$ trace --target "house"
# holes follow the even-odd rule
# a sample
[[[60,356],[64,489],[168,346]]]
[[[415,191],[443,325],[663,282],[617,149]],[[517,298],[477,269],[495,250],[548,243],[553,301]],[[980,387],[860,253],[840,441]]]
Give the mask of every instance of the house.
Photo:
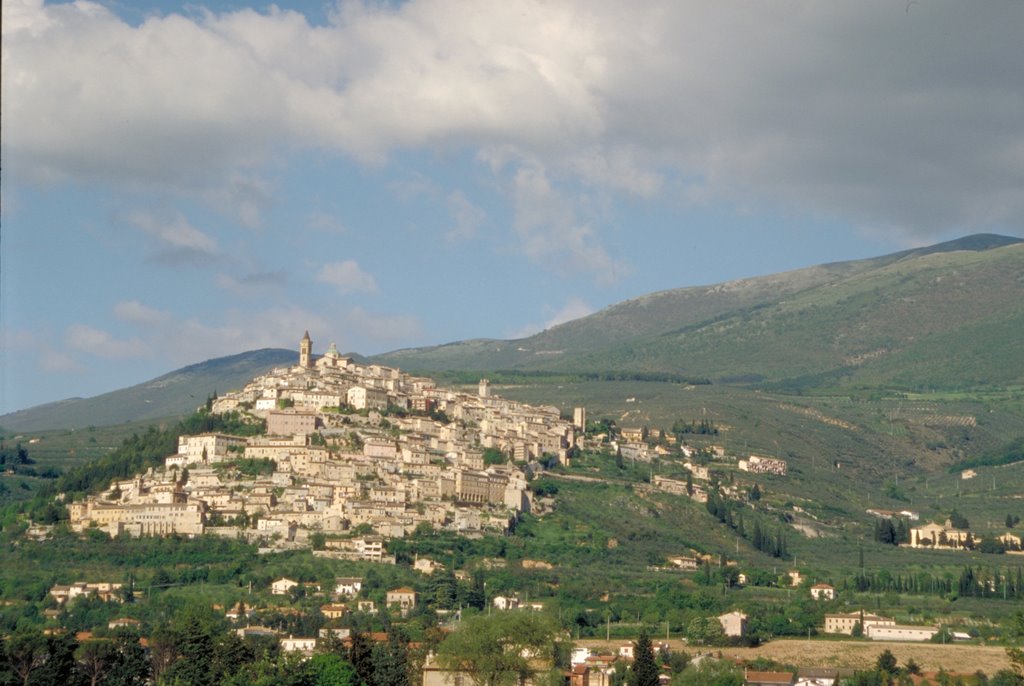
[[[362,586],[362,579],[357,577],[340,577],[335,580],[334,593],[340,596],[350,597],[354,597],[360,593]]]
[[[347,605],[340,603],[331,603],[321,606],[320,610],[323,615],[329,619],[337,619],[343,617],[348,611]]]
[[[910,548],[928,547],[932,548],[943,547],[956,549],[964,547],[972,537],[969,531],[955,528],[945,525],[930,523],[920,527],[910,528]]]
[[[718,620],[721,624],[725,635],[731,637],[741,637],[745,634],[747,618],[747,615],[739,611],[733,611],[728,613],[718,616]]]
[[[244,638],[251,636],[256,637],[277,636],[277,631],[271,628],[262,626],[246,626],[236,630],[236,633],[239,637]]]
[[[698,568],[698,561],[695,557],[689,556],[674,556],[668,558],[669,563],[679,569],[690,571],[696,571]]]
[[[299,585],[299,582],[286,578],[282,578],[272,582],[271,587],[271,593],[275,595],[285,595],[289,593],[291,589]]]
[[[386,597],[386,603],[389,608],[396,607],[401,610],[403,617],[408,611],[416,606],[417,598],[417,594],[414,590],[407,587],[402,587],[387,592]]]
[[[618,649],[618,656],[628,661],[631,661],[635,659],[635,645],[631,641],[620,645]]]
[[[498,595],[494,597],[492,601],[493,607],[496,609],[504,611],[518,608],[520,602],[518,598]]]
[[[444,566],[427,558],[417,558],[414,563],[413,568],[414,570],[427,575],[431,575],[436,571],[443,568]]]
[[[370,600],[357,600],[357,609],[359,612],[370,613],[376,613],[376,606],[374,601]]]
[[[129,618],[119,618],[108,621],[108,629],[128,628],[127,629],[139,630],[142,624],[140,620]]]
[[[596,666],[592,666],[588,664],[577,664],[572,667],[569,680],[569,686],[609,686],[614,670],[607,671]]]
[[[119,583],[101,582],[95,583],[79,582],[68,585],[56,585],[51,588],[49,593],[59,604],[63,604],[80,596],[86,596],[94,594],[100,599],[106,602],[122,599],[118,592],[123,586]]]
[[[288,411],[272,411],[267,414],[267,435],[282,435],[289,436],[299,434],[309,434],[315,432],[317,425],[317,413]]]
[[[860,612],[829,614],[825,615],[824,633],[852,635],[855,625],[860,624],[865,633],[868,626],[875,625],[895,625],[894,619],[860,611]]]
[[[865,636],[872,640],[885,641],[908,641],[919,642],[928,641],[939,632],[939,628],[935,626],[922,626],[869,624],[865,629]]]
[[[834,686],[839,678],[839,670],[835,668],[799,668],[794,686]]]
[[[226,612],[226,618],[233,621],[236,621],[244,617],[247,617],[253,614],[253,610],[242,602],[238,602]]]
[[[744,677],[744,683],[748,686],[791,686],[794,682],[793,673],[787,672],[755,671],[746,671]]]
[[[820,583],[811,586],[810,591],[811,597],[815,600],[826,600],[830,601],[835,599],[835,588],[828,584]]]
[[[312,656],[316,646],[316,637],[294,637],[290,635],[286,638],[281,638],[279,643],[282,652],[288,652],[301,653],[307,656]]]
[[[787,464],[785,460],[754,455],[750,455],[748,459],[738,461],[738,468],[742,471],[757,473],[773,474],[781,476],[786,476],[787,470]]]
[[[996,538],[996,540],[1002,543],[1007,552],[1012,552],[1022,551],[1022,538],[1011,533],[1008,532]]]

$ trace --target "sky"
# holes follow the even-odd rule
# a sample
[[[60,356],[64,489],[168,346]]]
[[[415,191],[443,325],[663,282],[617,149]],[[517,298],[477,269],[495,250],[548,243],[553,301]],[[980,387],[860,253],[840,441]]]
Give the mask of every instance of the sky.
[[[0,225],[0,412],[122,388],[206,359],[266,347],[295,348],[307,328],[319,353],[333,340],[340,350],[367,354],[476,337],[519,338],[651,291],[705,284],[872,256],[983,231],[1024,237],[1024,64],[1020,47],[1024,2],[1005,1],[876,0],[637,0],[439,0],[254,3],[129,0],[68,3],[3,0]]]

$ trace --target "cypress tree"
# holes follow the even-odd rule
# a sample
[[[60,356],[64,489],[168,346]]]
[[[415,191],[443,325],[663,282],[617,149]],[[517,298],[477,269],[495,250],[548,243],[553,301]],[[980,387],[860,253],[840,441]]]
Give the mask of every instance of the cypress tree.
[[[353,666],[362,684],[372,685],[375,683],[374,674],[373,646],[369,638],[361,632],[351,632],[351,641],[349,655],[349,661]]]
[[[659,686],[659,670],[655,659],[651,640],[646,630],[642,629],[639,637],[635,645],[634,660],[629,676],[628,686]]]

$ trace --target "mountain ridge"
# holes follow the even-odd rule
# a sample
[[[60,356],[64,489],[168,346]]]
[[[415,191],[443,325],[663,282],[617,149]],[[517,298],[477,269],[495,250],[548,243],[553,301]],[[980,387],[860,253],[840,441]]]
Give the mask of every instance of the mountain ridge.
[[[967,260],[967,256],[998,252],[1022,244],[1021,240],[994,234],[976,234],[962,239],[866,259],[830,263],[710,285],[660,291],[630,299],[523,339],[476,339],[435,346],[398,350],[376,356],[375,360],[406,369],[428,372],[499,369],[506,370],[589,371],[597,369],[654,371],[657,365],[639,366],[617,353],[610,358],[599,353],[626,347],[634,348],[658,337],[692,331],[734,318],[752,316],[758,309],[805,297],[816,289],[821,293],[840,284],[852,285],[863,274],[883,275],[885,269],[903,268],[895,265],[927,266],[929,261],[944,260],[954,262]],[[699,370],[673,368],[659,370],[704,376]],[[566,350],[571,350],[572,363],[562,363]]]
[[[296,351],[276,348],[264,348],[194,363],[141,383],[88,398],[68,398],[27,408],[0,416],[0,425],[11,431],[34,431],[50,429],[71,429],[139,421],[164,419],[185,415],[195,410],[211,393],[241,386],[256,376],[275,367],[296,362]]]
[[[993,370],[1021,370],[1003,376],[1006,383],[1024,383],[1024,354],[1017,343],[1024,320],[1024,240],[992,234],[981,234],[866,259],[821,264],[780,273],[648,293],[522,339],[469,339],[354,358],[423,373],[512,371],[669,373],[688,378],[708,378],[717,383],[766,384],[774,390],[800,393],[841,383],[871,387],[938,388],[949,386],[952,375],[962,375],[964,384],[994,384]],[[87,427],[182,416],[193,410],[213,391],[237,387],[269,369],[296,361],[295,350],[268,348],[194,363],[142,383],[90,398],[67,398],[0,416],[0,426],[15,431]],[[920,320],[927,304],[932,321]],[[975,346],[966,337],[984,334]],[[834,338],[828,346],[821,341],[826,332]]]

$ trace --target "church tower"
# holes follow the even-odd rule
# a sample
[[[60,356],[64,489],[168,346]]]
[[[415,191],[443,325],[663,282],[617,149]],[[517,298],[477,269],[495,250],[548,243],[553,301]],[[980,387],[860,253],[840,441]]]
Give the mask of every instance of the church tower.
[[[303,368],[311,368],[313,363],[312,356],[312,342],[307,329],[300,342],[299,359],[299,366]]]

